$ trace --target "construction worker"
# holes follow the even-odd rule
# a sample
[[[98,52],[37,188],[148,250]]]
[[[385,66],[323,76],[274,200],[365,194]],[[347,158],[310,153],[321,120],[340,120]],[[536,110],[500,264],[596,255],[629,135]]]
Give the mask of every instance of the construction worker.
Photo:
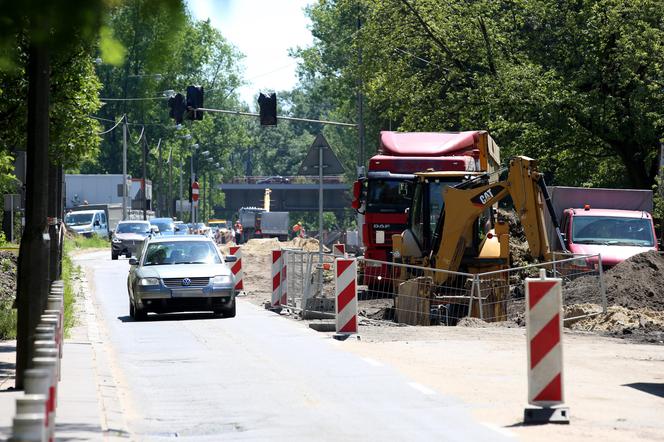
[[[235,224],[235,241],[237,245],[240,245],[242,241],[242,237],[243,229],[242,225],[238,219]]]
[[[291,238],[292,239],[293,239],[299,236],[302,229],[302,224],[303,223],[299,222],[292,227]]]

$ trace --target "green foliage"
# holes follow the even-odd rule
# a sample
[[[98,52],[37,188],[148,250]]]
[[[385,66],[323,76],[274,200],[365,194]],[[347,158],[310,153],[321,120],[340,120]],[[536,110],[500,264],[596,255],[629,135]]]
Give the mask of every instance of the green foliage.
[[[16,339],[17,323],[17,311],[12,306],[13,301],[8,299],[0,300],[0,340],[7,340]]]
[[[79,235],[77,235],[65,241],[65,252],[70,252],[74,250],[80,249],[103,248],[110,248],[110,243],[107,238],[96,235],[90,237],[86,237]]]
[[[74,310],[75,296],[73,279],[79,277],[81,271],[79,267],[73,265],[71,257],[71,252],[75,246],[74,242],[67,239],[65,240],[64,251],[62,261],[62,279],[64,282],[64,330],[65,336],[68,336],[71,327],[75,325]]]
[[[619,1],[615,0],[567,0],[559,2],[544,0],[521,0],[510,2],[479,1],[389,0],[379,2],[342,0],[320,2],[308,9],[316,42],[312,48],[297,51],[302,58],[300,73],[305,94],[327,97],[327,107],[353,118],[356,81],[362,80],[367,102],[369,147],[381,129],[432,131],[486,129],[494,135],[505,159],[517,153],[539,158],[544,169],[553,175],[555,184],[651,187],[655,176],[657,140],[664,128],[664,88],[660,77],[664,54],[664,9],[660,0]],[[352,152],[352,139],[343,140],[344,152]],[[360,32],[355,28],[359,17],[362,23]],[[360,48],[362,52],[362,63],[357,62]]]

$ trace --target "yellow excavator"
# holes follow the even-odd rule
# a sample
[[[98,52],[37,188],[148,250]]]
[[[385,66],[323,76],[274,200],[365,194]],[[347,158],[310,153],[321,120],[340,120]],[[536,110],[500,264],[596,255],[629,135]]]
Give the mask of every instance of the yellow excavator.
[[[523,156],[517,156],[510,161],[506,179],[492,182],[488,173],[471,176],[457,184],[449,182],[446,172],[422,172],[416,174],[415,190],[409,213],[409,224],[407,229],[399,235],[393,235],[393,257],[396,262],[445,271],[424,272],[395,265],[393,275],[397,292],[399,283],[418,276],[428,276],[440,296],[445,286],[458,288],[461,284],[451,272],[480,273],[509,268],[509,226],[505,220],[495,220],[495,205],[510,196],[524,231],[532,255],[544,261],[552,259],[544,222],[544,205],[548,209],[559,236],[560,232],[542,175],[538,170],[536,160]],[[503,299],[508,285],[505,280],[503,293],[493,293],[494,301]],[[503,318],[504,312],[497,312],[492,317]],[[479,312],[466,312],[473,316]]]

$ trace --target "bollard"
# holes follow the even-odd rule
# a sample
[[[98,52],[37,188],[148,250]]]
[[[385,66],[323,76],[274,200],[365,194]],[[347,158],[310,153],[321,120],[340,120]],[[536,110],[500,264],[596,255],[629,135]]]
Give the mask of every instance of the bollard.
[[[55,410],[57,391],[56,369],[57,367],[57,358],[47,357],[35,357],[33,360],[33,364],[35,368],[47,370],[49,378],[48,379],[49,384],[47,399],[47,416],[46,420],[47,426],[47,439],[53,441],[55,425]]]
[[[237,260],[233,263],[231,267],[231,271],[235,278],[236,283],[235,288],[236,291],[244,291],[243,282],[242,259],[242,248],[239,246],[229,246],[229,254],[235,256]]]
[[[13,419],[12,436],[10,441],[15,442],[41,442],[45,440],[44,425],[44,414],[23,414],[21,415],[16,415]]]
[[[546,278],[546,270],[540,269],[540,278],[526,278],[526,317],[528,380],[528,403],[531,405],[524,410],[524,423],[556,423],[569,424],[569,408],[562,406],[564,402],[563,388],[562,341],[562,280],[558,278]]]
[[[44,358],[53,358],[57,360],[56,368],[55,373],[56,379],[55,384],[60,380],[60,360],[58,357],[59,352],[58,352],[57,348],[45,348],[43,347],[39,348],[35,346],[34,355],[35,357]]]
[[[355,259],[336,258],[335,263],[335,301],[336,327],[337,335],[345,335],[358,332],[357,316],[358,310],[356,277],[357,279],[357,264]]]
[[[24,391],[26,395],[30,395],[43,396],[45,399],[44,405],[41,411],[42,415],[42,426],[45,435],[48,427],[49,407],[48,397],[50,388],[50,375],[47,369],[29,369],[24,371]]]
[[[46,403],[46,396],[41,394],[28,394],[16,399],[16,417],[30,415],[41,416],[41,420],[35,426],[34,431],[35,433],[39,432],[41,441],[45,440],[46,434],[46,428],[44,424],[44,420],[46,415],[45,411]]]
[[[281,294],[281,290],[282,252],[281,250],[272,250],[272,265],[271,269],[272,279],[272,287],[271,308],[276,309],[280,307]]]

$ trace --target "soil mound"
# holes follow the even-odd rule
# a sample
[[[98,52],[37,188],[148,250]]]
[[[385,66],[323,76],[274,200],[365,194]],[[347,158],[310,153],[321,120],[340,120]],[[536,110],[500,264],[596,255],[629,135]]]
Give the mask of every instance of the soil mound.
[[[606,314],[601,313],[601,306],[594,304],[577,304],[577,305],[565,307],[565,318],[572,318],[587,314],[594,314],[594,316],[565,321],[565,326],[575,330],[598,332],[616,337],[622,337],[650,343],[664,343],[664,312],[652,310],[647,308],[630,309],[615,305],[608,308]]]
[[[646,308],[657,311],[664,311],[664,257],[655,251],[648,251],[634,256],[620,263],[604,273],[607,298],[608,306],[616,305],[630,309]],[[583,303],[588,299],[599,299],[599,290],[595,277],[581,277],[568,284],[565,289],[565,304],[572,304]]]

